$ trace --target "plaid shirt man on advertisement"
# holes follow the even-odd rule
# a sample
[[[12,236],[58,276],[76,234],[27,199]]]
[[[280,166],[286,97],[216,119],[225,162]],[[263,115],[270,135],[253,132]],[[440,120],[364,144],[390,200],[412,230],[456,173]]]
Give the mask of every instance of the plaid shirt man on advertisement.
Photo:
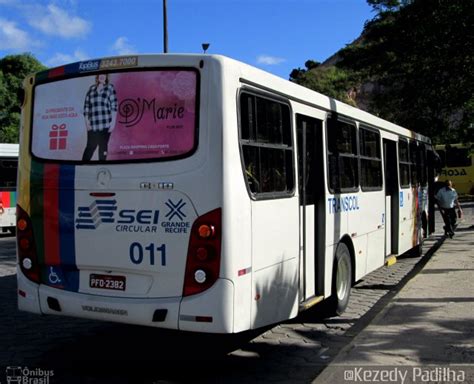
[[[98,161],[105,161],[107,156],[108,148],[108,144],[112,130],[114,129],[118,108],[118,104],[116,92],[114,86],[108,82],[108,74],[101,74],[96,76],[95,83],[89,89],[86,95],[84,103],[84,114],[87,131],[87,144],[82,157],[82,161],[90,161],[97,147],[98,147]]]
[[[118,103],[115,88],[110,84],[105,84],[102,89],[103,90],[98,91],[98,86],[96,85],[91,86],[86,96],[84,104],[84,116],[89,120],[91,128],[94,131],[108,130],[111,128],[112,116],[112,111],[117,112],[118,107]]]

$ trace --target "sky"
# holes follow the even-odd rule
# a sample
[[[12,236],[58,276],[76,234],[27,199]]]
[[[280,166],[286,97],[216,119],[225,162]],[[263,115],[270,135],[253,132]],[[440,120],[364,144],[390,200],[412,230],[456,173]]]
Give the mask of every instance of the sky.
[[[168,53],[202,53],[202,43],[210,43],[207,53],[225,55],[260,68],[287,79],[293,68],[303,68],[307,60],[323,61],[359,36],[366,21],[375,15],[365,0],[167,0],[168,32]],[[44,65],[51,67],[73,62],[109,56],[163,52],[163,0],[0,0],[0,58],[12,54],[30,52]]]

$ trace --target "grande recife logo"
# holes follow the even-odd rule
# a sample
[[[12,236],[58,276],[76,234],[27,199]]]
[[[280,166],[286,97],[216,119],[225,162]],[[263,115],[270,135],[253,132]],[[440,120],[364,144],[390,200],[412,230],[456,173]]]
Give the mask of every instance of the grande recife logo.
[[[166,216],[170,222],[174,217],[176,217],[181,221],[183,221],[186,216],[182,211],[186,204],[182,199],[177,202],[179,203],[173,203],[170,199],[164,204],[169,208],[169,212],[166,215]]]

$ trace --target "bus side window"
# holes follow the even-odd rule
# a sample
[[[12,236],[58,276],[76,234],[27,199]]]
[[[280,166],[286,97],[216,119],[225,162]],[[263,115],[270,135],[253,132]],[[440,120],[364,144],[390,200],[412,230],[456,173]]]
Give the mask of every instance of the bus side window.
[[[243,92],[240,97],[240,142],[242,149],[245,176],[251,195],[266,194],[279,194],[287,195],[293,192],[294,187],[293,152],[291,136],[290,110],[288,105],[270,99]]]
[[[408,141],[404,139],[399,139],[398,144],[399,169],[400,177],[400,186],[405,188],[410,186],[410,162],[408,150]]]
[[[359,129],[359,139],[360,155],[361,171],[360,182],[362,190],[379,190],[383,187],[382,176],[382,164],[381,157],[380,136],[379,132],[361,127]]]
[[[329,178],[329,188],[331,192],[343,192],[356,191],[359,185],[358,164],[356,129],[354,125],[331,118],[328,122],[327,128],[328,132],[328,156]]]

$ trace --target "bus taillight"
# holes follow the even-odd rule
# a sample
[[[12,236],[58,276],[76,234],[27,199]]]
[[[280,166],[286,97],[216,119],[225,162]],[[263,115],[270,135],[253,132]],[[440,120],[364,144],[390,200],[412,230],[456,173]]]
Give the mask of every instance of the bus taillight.
[[[212,286],[219,277],[221,245],[221,209],[219,208],[205,214],[196,219],[192,227],[188,250],[185,275],[183,291],[183,296],[190,296],[204,291]]]
[[[17,245],[20,267],[24,275],[31,280],[38,283],[40,282],[40,277],[39,268],[37,260],[36,250],[34,244],[34,240],[32,224],[31,220],[27,213],[19,206],[17,204]]]

